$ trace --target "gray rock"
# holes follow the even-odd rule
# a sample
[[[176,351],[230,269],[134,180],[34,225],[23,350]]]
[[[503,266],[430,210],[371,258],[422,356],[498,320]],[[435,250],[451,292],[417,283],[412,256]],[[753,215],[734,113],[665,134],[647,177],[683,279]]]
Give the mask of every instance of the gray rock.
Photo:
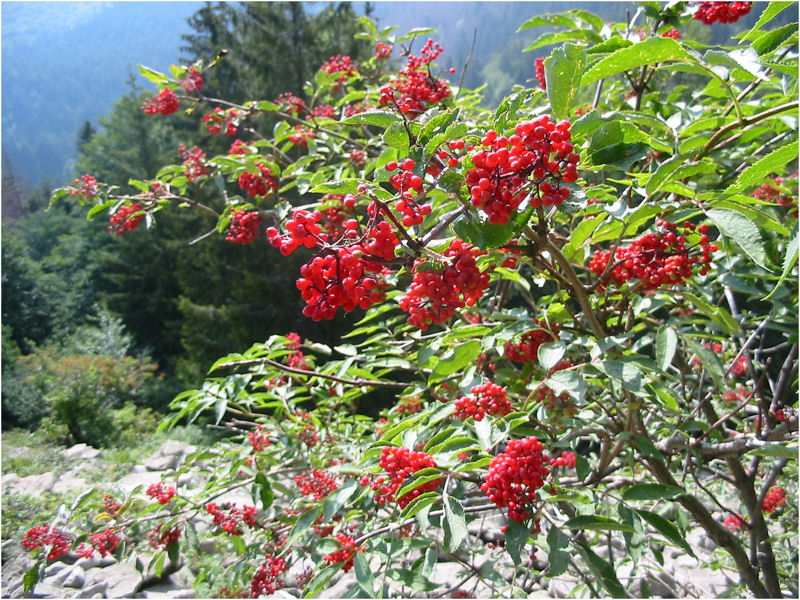
[[[10,473],[2,476],[0,480],[0,484],[5,491],[9,487],[14,486],[21,478],[15,473]]]
[[[151,484],[161,481],[161,477],[158,472],[149,472],[135,473],[131,473],[123,477],[116,481],[116,485],[120,488],[127,494],[131,493],[136,487],[141,486],[145,488]]]
[[[67,576],[63,582],[63,587],[74,588],[83,588],[85,581],[85,571],[79,566],[73,566],[70,570]]]
[[[136,465],[132,467],[131,472],[134,473],[138,473],[147,472],[147,468],[143,465]]]
[[[62,455],[66,458],[72,460],[86,460],[95,458],[100,455],[100,450],[89,446],[84,443],[77,444],[63,451]]]
[[[12,490],[24,495],[40,495],[51,490],[56,481],[56,476],[50,471],[40,475],[33,475],[21,478],[8,488]]]
[[[63,586],[65,582],[69,577],[73,568],[72,566],[64,566],[67,567],[58,571],[54,575],[44,578],[42,582],[54,586]]]
[[[65,597],[64,590],[61,586],[54,585],[46,581],[43,581],[35,585],[33,592],[33,597],[46,598],[61,598]]]
[[[55,562],[46,566],[44,572],[44,577],[51,577],[69,566],[64,563],[60,562]]]
[[[178,599],[185,598],[191,598],[195,597],[195,593],[193,589],[182,587],[175,582],[168,578],[167,582],[150,586],[140,592],[139,596],[143,598],[174,598]]]
[[[99,556],[99,554],[94,554],[93,556],[80,558],[75,564],[85,570],[92,569],[98,567],[105,567],[113,565],[117,562],[113,555],[107,555],[104,557]]]
[[[89,586],[83,588],[83,589],[73,596],[73,598],[104,598],[108,586],[108,582],[99,582]]]
[[[60,494],[67,493],[72,491],[79,490],[83,491],[89,487],[85,480],[79,477],[76,477],[72,472],[68,472],[59,477],[52,487],[52,492]]]
[[[148,471],[161,471],[175,469],[180,461],[180,455],[153,455],[144,463]]]
[[[99,576],[109,584],[105,593],[107,598],[121,598],[130,597],[138,591],[142,583],[143,579],[142,575],[132,566],[125,564],[119,563],[100,570]]]

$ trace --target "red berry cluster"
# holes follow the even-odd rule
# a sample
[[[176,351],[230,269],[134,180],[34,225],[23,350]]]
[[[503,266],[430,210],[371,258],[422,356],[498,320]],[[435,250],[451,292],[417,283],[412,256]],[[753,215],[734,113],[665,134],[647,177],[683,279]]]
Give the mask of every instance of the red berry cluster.
[[[336,194],[326,194],[321,201],[320,211],[322,215],[322,220],[324,228],[329,236],[335,238],[344,235],[347,231],[351,231],[346,228],[345,223],[352,219],[355,215],[354,209],[356,204],[356,198],[351,194],[346,195]]]
[[[179,100],[171,89],[165,88],[152,98],[146,99],[142,109],[146,114],[155,114],[160,113],[164,115],[168,115],[177,112],[180,106]]]
[[[570,121],[565,120],[556,124],[546,114],[534,120],[520,123],[515,127],[515,134],[508,137],[498,135],[494,130],[490,130],[480,142],[490,150],[480,149],[471,156],[474,168],[466,174],[466,182],[470,188],[472,204],[486,212],[490,223],[506,224],[512,214],[526,198],[533,207],[546,206],[559,206],[569,195],[569,190],[560,184],[576,181],[578,177],[577,166],[579,159],[571,143]]]
[[[563,392],[557,397],[554,391],[548,386],[544,384],[540,384],[536,390],[532,401],[542,404],[549,409],[558,409],[570,414],[576,413],[577,409],[571,399],[567,392]]]
[[[121,542],[113,529],[106,529],[105,531],[89,535],[90,544],[83,542],[76,549],[76,554],[81,557],[88,558],[92,556],[95,550],[103,557],[114,552]]]
[[[430,72],[429,64],[438,57],[443,50],[438,44],[429,39],[421,51],[421,56],[409,55],[407,65],[404,69],[399,72],[399,77],[381,88],[379,102],[380,106],[394,105],[404,114],[413,119],[424,112],[431,105],[449,96],[451,92],[446,80],[436,78]]]
[[[455,400],[455,407],[454,416],[462,420],[473,417],[475,421],[481,421],[487,413],[496,416],[505,416],[513,411],[511,404],[507,397],[506,389],[492,382],[483,384],[472,387],[470,391],[473,396],[465,396]]]
[[[290,93],[283,93],[276,99],[276,103],[286,110],[288,113],[298,115],[306,111],[306,105],[304,100]]]
[[[402,223],[407,227],[421,224],[426,216],[430,215],[433,208],[429,205],[419,205],[413,198],[423,192],[423,179],[414,173],[415,161],[408,157],[399,164],[395,161],[388,162],[385,166],[386,170],[391,172],[400,167],[400,172],[391,176],[389,180],[391,184],[401,197],[395,204],[395,209],[403,214]]]
[[[324,498],[339,487],[335,478],[330,476],[324,471],[314,468],[308,473],[301,473],[293,479],[303,495],[313,495],[315,500],[320,500]]]
[[[546,89],[546,81],[544,64],[545,58],[542,57],[535,59],[534,63],[535,69],[535,75],[541,88],[544,90]]]
[[[309,366],[305,358],[304,352],[297,351],[292,353],[287,356],[287,365],[292,368],[298,369],[307,370]]]
[[[422,398],[418,396],[407,396],[402,398],[401,398],[396,407],[396,411],[401,414],[414,414],[422,410],[423,405],[422,402]]]
[[[302,341],[300,335],[294,332],[290,332],[285,335],[288,341],[288,347],[294,350],[298,350],[300,348]]]
[[[532,516],[528,506],[537,499],[537,489],[542,487],[545,478],[549,473],[542,451],[542,445],[535,436],[516,440],[509,441],[504,452],[497,455],[490,463],[486,478],[480,489],[499,507],[508,507],[509,518],[521,523]]]
[[[753,194],[755,198],[763,200],[777,204],[784,208],[787,208],[795,204],[795,199],[792,195],[785,193],[778,187],[784,184],[784,178],[780,177],[776,177],[771,181],[765,181]]]
[[[350,570],[353,566],[353,557],[357,551],[364,551],[361,547],[356,544],[355,539],[344,534],[338,534],[335,539],[340,543],[341,548],[324,557],[323,560],[330,565],[342,563],[342,570],[346,572]]]
[[[301,246],[309,248],[324,244],[328,240],[328,236],[318,224],[323,215],[319,212],[308,212],[302,209],[295,209],[292,214],[292,219],[285,224],[288,235],[281,235],[276,228],[270,227],[266,231],[270,244],[278,248],[284,256],[288,256],[296,249]]]
[[[752,397],[752,393],[739,383],[734,390],[726,390],[722,395],[722,400],[726,402],[736,403],[740,403]]]
[[[356,114],[362,113],[375,107],[371,104],[360,102],[353,103],[345,105],[345,118],[348,118]]]
[[[441,482],[441,478],[433,480],[418,487],[399,498],[393,497],[410,475],[425,468],[436,468],[437,466],[432,456],[424,452],[414,451],[404,447],[383,447],[379,465],[388,473],[389,481],[384,485],[383,477],[378,478],[371,486],[377,492],[375,500],[381,504],[395,500],[402,509],[413,500],[423,493],[436,490]]]
[[[189,67],[185,78],[181,81],[181,85],[186,92],[189,93],[200,92],[205,84],[202,76],[195,67]]]
[[[661,37],[665,37],[675,39],[681,39],[682,37],[680,33],[677,29],[673,28],[661,34]]]
[[[285,582],[282,578],[282,574],[288,570],[288,566],[284,558],[276,556],[269,553],[265,555],[265,562],[261,564],[254,574],[253,578],[250,585],[250,598],[258,598],[264,596],[270,596],[285,586]]]
[[[248,437],[254,452],[259,452],[265,449],[271,445],[268,435],[265,431],[265,425],[259,424],[254,431],[248,432]]]
[[[119,512],[121,507],[120,503],[115,500],[110,494],[105,494],[103,498],[103,510],[107,513],[112,516],[116,516]]]
[[[189,151],[182,143],[177,150],[182,154],[183,163],[186,168],[185,175],[189,182],[193,182],[199,178],[210,173],[209,169],[205,166],[206,154],[199,147],[195,146]]]
[[[538,361],[538,349],[542,344],[553,342],[559,339],[560,328],[555,324],[549,325],[545,322],[539,319],[533,319],[533,324],[539,328],[523,334],[518,343],[506,342],[505,347],[505,357],[514,362],[534,362]]]
[[[264,196],[270,192],[278,189],[278,185],[272,172],[269,168],[260,163],[256,163],[255,166],[259,173],[253,173],[246,171],[240,175],[238,180],[239,186],[245,192],[252,198],[259,196]]]
[[[225,110],[219,107],[215,107],[213,112],[205,114],[202,119],[202,123],[210,123],[210,125],[206,125],[207,130],[214,135],[222,135],[223,131],[228,136],[233,136],[237,134],[240,115],[236,109],[232,108]]]
[[[764,512],[771,513],[775,511],[780,506],[786,502],[787,498],[787,494],[785,489],[778,487],[774,487],[769,489],[765,497],[762,505],[762,509]]]
[[[73,182],[75,185],[80,187],[70,189],[70,195],[80,195],[87,199],[89,199],[95,196],[99,187],[96,178],[88,174],[84,174],[80,179],[76,178]]]
[[[742,514],[738,513],[737,515],[731,515],[724,521],[723,525],[733,531],[736,531],[742,527],[747,528],[748,526]]]
[[[357,70],[350,56],[342,55],[337,55],[329,58],[319,69],[332,75],[338,73],[342,74],[337,79],[338,82],[343,82],[348,78],[357,74]]]
[[[373,260],[366,260],[364,249],[359,245],[330,249],[326,254],[316,256],[308,263],[302,266],[300,270],[301,277],[297,280],[296,285],[306,305],[303,309],[303,314],[316,321],[333,318],[339,306],[348,313],[358,307],[366,309],[386,298],[382,288],[382,279],[383,265]]]
[[[614,263],[608,275],[619,286],[633,279],[639,279],[647,289],[655,289],[659,287],[685,283],[693,274],[695,268],[699,265],[699,274],[704,275],[708,272],[711,259],[711,253],[717,250],[717,244],[711,244],[707,234],[708,226],[704,224],[696,228],[694,224],[687,222],[682,224],[683,233],[679,232],[676,224],[666,221],[660,220],[655,223],[660,229],[655,232],[648,233],[626,246],[612,247],[611,251],[597,251],[589,263],[590,270],[597,276],[602,276],[606,271],[607,266],[613,255]],[[687,244],[686,236],[696,229],[700,232],[700,256],[693,254]]]
[[[752,2],[732,1],[701,1],[697,10],[694,15],[694,19],[702,21],[705,25],[710,25],[716,22],[727,23],[732,23],[737,21],[740,17],[749,13],[753,4]]]
[[[731,367],[731,373],[735,376],[740,376],[746,373],[748,363],[748,359],[746,355],[742,354],[735,360]]]
[[[366,161],[366,151],[362,150],[355,149],[350,151],[349,155],[350,161],[356,167],[360,168],[364,166]]]
[[[393,49],[393,45],[385,43],[379,42],[376,43],[373,56],[377,59],[382,60],[388,59],[391,55]]]
[[[242,140],[237,139],[232,143],[228,152],[229,154],[240,155],[244,155],[249,154],[254,151]]]
[[[421,259],[415,260],[413,280],[406,294],[400,298],[399,304],[403,310],[409,313],[408,322],[424,331],[432,324],[444,322],[451,318],[457,309],[474,305],[489,285],[489,274],[479,271],[475,259],[481,252],[476,248],[456,238],[443,254],[452,261],[448,266],[439,269],[423,268],[430,264]]]
[[[164,528],[164,524],[162,523],[148,533],[148,543],[152,548],[167,550],[178,542],[181,533],[179,527]]]
[[[561,455],[558,457],[550,460],[550,465],[554,467],[562,467],[571,469],[575,468],[576,457],[575,453],[567,451],[562,451]]]
[[[32,550],[45,547],[50,547],[47,557],[49,561],[56,560],[65,555],[70,551],[71,539],[65,534],[51,526],[47,521],[42,525],[34,527],[27,531],[22,541],[22,546],[29,550]]]
[[[121,206],[110,218],[110,222],[109,231],[113,234],[118,236],[122,235],[125,231],[132,231],[139,225],[143,215],[135,215],[135,213],[142,211],[144,207],[139,203],[135,203],[128,206]]]
[[[236,210],[231,216],[229,226],[229,230],[226,236],[226,241],[229,241],[245,245],[249,243],[258,236],[259,228],[261,222],[261,218],[259,214],[255,212],[250,212],[243,210]]]
[[[312,130],[305,128],[301,125],[296,125],[294,129],[294,133],[288,136],[289,141],[296,146],[307,147],[309,139],[314,139],[315,135]]]
[[[169,503],[177,491],[175,486],[165,486],[163,482],[158,482],[150,485],[146,491],[147,496],[154,500],[157,500],[159,504],[165,505]]]
[[[314,424],[310,413],[305,412],[301,412],[296,415],[305,423],[304,428],[297,435],[298,442],[304,444],[309,448],[315,447],[319,440],[319,435]]]
[[[229,534],[236,535],[242,535],[242,531],[240,528],[241,522],[252,528],[256,526],[257,509],[253,506],[249,505],[244,505],[240,508],[236,504],[230,503],[225,503],[221,507],[212,502],[207,504],[205,508],[208,513],[213,516],[213,522]]]

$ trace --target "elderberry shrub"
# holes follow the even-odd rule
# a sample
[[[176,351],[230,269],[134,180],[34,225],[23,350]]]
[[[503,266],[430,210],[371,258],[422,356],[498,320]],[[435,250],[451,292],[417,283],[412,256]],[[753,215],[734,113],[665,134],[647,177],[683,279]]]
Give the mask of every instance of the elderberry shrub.
[[[528,596],[565,571],[593,595],[636,596],[652,576],[638,540],[656,539],[688,556],[703,551],[685,540],[698,535],[725,542],[713,558],[738,571],[753,597],[793,594],[797,571],[791,537],[797,523],[796,464],[789,455],[797,438],[796,375],[797,286],[792,236],[797,218],[795,99],[785,95],[798,84],[790,38],[764,15],[734,55],[691,38],[691,21],[728,22],[752,9],[748,3],[680,3],[642,8],[636,26],[605,24],[585,11],[529,20],[523,30],[558,23],[568,41],[545,56],[529,64],[531,88],[518,88],[491,112],[480,108],[480,94],[450,84],[436,63],[445,51],[436,41],[389,35],[363,19],[364,59],[336,54],[320,65],[308,86],[239,105],[202,97],[204,66],[173,69],[143,110],[160,120],[186,102],[201,104],[199,130],[239,136],[221,156],[211,156],[188,139],[179,148],[180,159],[126,197],[88,173],[57,194],[111,213],[111,233],[122,234],[174,207],[217,215],[219,232],[235,243],[265,244],[272,260],[305,252],[292,289],[303,301],[303,315],[317,322],[338,318],[353,329],[336,345],[257,323],[266,340],[216,361],[205,384],[175,398],[165,428],[208,411],[232,436],[186,460],[173,479],[205,467],[206,484],[195,490],[163,483],[126,498],[88,498],[78,518],[34,524],[22,543],[45,563],[73,551],[126,553],[141,543],[161,553],[192,552],[201,529],[233,549],[224,556],[218,596],[267,595],[296,585],[309,597],[322,593],[338,571],[353,571],[357,580],[346,595]],[[465,566],[458,580],[440,584],[430,575],[439,556],[456,556]],[[540,547],[549,555],[543,576],[528,577],[530,560]],[[773,558],[751,564],[751,546]],[[251,494],[252,501],[222,499],[232,491]]]

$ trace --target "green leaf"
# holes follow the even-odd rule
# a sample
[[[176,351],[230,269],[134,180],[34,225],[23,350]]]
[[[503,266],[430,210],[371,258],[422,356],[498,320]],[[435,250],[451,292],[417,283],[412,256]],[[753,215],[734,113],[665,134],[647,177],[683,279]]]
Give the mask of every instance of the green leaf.
[[[707,209],[706,214],[726,237],[732,240],[759,266],[765,270],[770,271],[766,264],[766,254],[758,227],[748,218],[736,212],[724,209]]]
[[[568,116],[578,90],[586,61],[586,51],[584,47],[569,43],[565,43],[562,47],[556,48],[544,62],[547,95],[553,112],[557,119],[564,119]]]
[[[36,585],[40,580],[43,573],[42,565],[43,566],[42,561],[37,561],[35,564],[25,571],[22,581],[24,590],[28,593],[32,592]]]
[[[280,106],[274,102],[268,101],[260,101],[256,103],[256,106],[259,110],[267,112],[274,112],[280,110]]]
[[[581,375],[574,371],[564,371],[562,370],[555,373],[546,379],[544,383],[553,390],[556,396],[566,392],[574,399],[579,401],[582,400],[587,390],[587,384]]]
[[[579,515],[569,520],[562,525],[566,528],[571,529],[608,530],[631,531],[635,531],[631,526],[614,520],[609,518],[596,515]]]
[[[684,298],[692,303],[694,307],[714,321],[728,334],[737,335],[741,334],[741,327],[728,310],[720,306],[713,306],[702,297],[688,292],[683,293]]]
[[[150,81],[156,84],[161,87],[165,86],[169,82],[169,78],[166,74],[156,71],[148,67],[139,64],[138,68],[141,74]]]
[[[527,541],[530,536],[530,532],[528,528],[513,519],[508,519],[506,526],[505,537],[505,546],[515,565],[521,565],[521,554]]]
[[[344,180],[333,181],[320,184],[311,189],[311,192],[323,194],[329,193],[344,194],[356,194],[358,186],[363,182],[357,179],[342,179]]]
[[[675,525],[663,517],[650,511],[636,509],[635,511],[641,518],[652,526],[662,535],[671,542],[685,551],[686,553],[695,558],[696,557],[691,547]]]
[[[587,29],[572,29],[567,31],[546,33],[539,36],[534,43],[523,49],[523,53],[539,48],[550,45],[558,44],[562,42],[570,42],[574,41],[592,44],[599,43],[603,41],[601,36],[595,32]]]
[[[383,138],[384,142],[389,146],[397,149],[401,151],[407,151],[410,143],[408,132],[402,122],[396,122],[391,124],[389,128],[385,132]]]
[[[582,554],[591,571],[613,598],[626,598],[628,597],[623,586],[619,581],[614,570],[613,566],[593,552],[589,547],[579,543],[576,544],[578,552]]]
[[[662,371],[666,371],[671,364],[678,346],[678,338],[676,332],[671,327],[661,326],[656,335],[656,360],[659,367]]]
[[[793,459],[798,460],[798,445],[788,446],[776,443],[771,443],[751,451],[750,453],[757,455]]]
[[[662,185],[672,180],[672,176],[678,168],[682,167],[686,162],[686,157],[680,155],[676,155],[661,163],[656,170],[650,177],[645,187],[648,195],[651,196],[661,189]]]
[[[453,348],[440,358],[428,379],[429,384],[435,383],[460,370],[470,364],[480,355],[482,350],[480,340],[473,340]]]
[[[429,28],[414,28],[404,35],[397,38],[396,43],[400,44],[399,43],[410,40],[418,36],[423,35],[430,35],[438,33],[435,29]]]
[[[314,577],[306,586],[303,591],[303,598],[315,598],[318,596],[319,592],[326,588],[326,587],[333,576],[340,571],[340,565],[331,565],[318,572]]]
[[[756,51],[760,55],[768,54],[779,47],[785,42],[794,36],[798,30],[798,23],[793,23],[784,26],[776,30],[767,33],[759,37],[753,42],[752,46]]]
[[[410,502],[403,510],[400,515],[399,519],[404,520],[414,516],[423,509],[437,502],[441,498],[440,494],[433,492],[425,492]]]
[[[577,23],[568,17],[561,14],[544,14],[532,18],[525,22],[517,31],[518,32],[533,28],[547,26],[555,26],[574,27]]]
[[[623,494],[623,499],[627,501],[652,500],[673,499],[685,493],[685,491],[679,487],[661,484],[632,484]]]
[[[537,355],[539,363],[546,371],[550,371],[564,356],[566,348],[565,342],[557,341],[542,344],[539,346]]]
[[[761,185],[771,173],[775,173],[779,175],[784,172],[788,164],[797,159],[798,153],[796,142],[792,142],[777,149],[762,158],[744,170],[724,192],[727,195],[736,194]]]
[[[548,553],[548,560],[549,566],[547,574],[548,577],[556,577],[566,572],[568,567],[570,554],[563,549],[567,547],[570,538],[557,527],[551,525],[547,535]]]
[[[353,563],[357,582],[363,591],[367,593],[370,598],[375,597],[375,580],[372,572],[363,552],[357,551],[353,557]]]
[[[756,38],[762,27],[766,24],[771,21],[781,12],[787,8],[794,6],[796,6],[796,2],[771,1],[768,5],[762,12],[752,29],[742,36],[739,41],[740,45],[746,41]]]
[[[287,541],[287,547],[290,547],[306,532],[322,513],[322,506],[316,506],[303,514],[296,521]]]
[[[640,391],[642,383],[642,373],[633,363],[620,361],[606,360],[601,363],[602,370],[611,378],[622,383],[623,389],[630,391]]]
[[[151,561],[148,566],[148,572],[153,572],[157,578],[160,578],[163,570],[165,560],[167,555],[165,551],[159,551],[156,555]]]
[[[385,129],[389,127],[394,123],[402,121],[401,117],[392,112],[384,111],[370,111],[356,114],[339,122],[345,124],[368,125],[377,126]]]
[[[258,489],[259,494],[262,504],[262,510],[265,510],[271,506],[274,500],[275,495],[266,477],[263,472],[259,472],[255,478],[255,484]]]
[[[448,494],[444,498],[444,518],[443,522],[444,536],[444,547],[447,552],[455,552],[467,534],[467,529],[462,505],[454,498]]]
[[[597,62],[583,75],[581,85],[586,85],[638,67],[670,61],[683,60],[690,60],[691,56],[674,39],[659,37],[649,37],[643,41],[619,50]]]
[[[795,229],[794,234],[785,251],[783,261],[783,269],[780,277],[773,290],[763,299],[765,300],[769,299],[780,287],[787,278],[798,260],[798,230],[796,226]]]
[[[480,223],[464,220],[460,220],[453,223],[452,228],[456,235],[460,238],[476,246],[482,250],[487,250],[503,246],[518,232],[514,222],[504,225],[498,224]]]
[[[441,479],[441,474],[437,468],[425,468],[417,472],[412,476],[405,483],[402,488],[398,489],[395,493],[395,498],[401,498],[415,489],[427,483]]]

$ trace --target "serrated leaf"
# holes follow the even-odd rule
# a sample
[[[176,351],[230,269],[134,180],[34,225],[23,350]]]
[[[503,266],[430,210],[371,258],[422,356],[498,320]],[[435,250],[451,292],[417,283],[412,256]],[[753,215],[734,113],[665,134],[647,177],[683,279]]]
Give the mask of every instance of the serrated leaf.
[[[796,6],[796,2],[771,1],[768,5],[762,12],[752,29],[740,38],[739,43],[740,44],[759,36],[757,34],[763,26],[772,20],[781,12],[787,8],[794,6]]]
[[[673,499],[685,493],[685,491],[679,487],[661,484],[633,484],[624,491],[623,496],[623,500],[628,501],[652,500]]]
[[[430,35],[438,33],[435,29],[429,28],[412,28],[409,32],[402,36],[398,37],[395,43],[399,43],[413,39],[415,37],[422,35]]]
[[[353,563],[356,577],[359,587],[371,597],[375,597],[375,580],[372,572],[363,552],[357,551],[353,557]]]
[[[765,300],[769,299],[780,287],[787,278],[798,260],[798,229],[795,227],[794,235],[788,245],[787,245],[783,260],[783,269],[780,277],[773,290],[763,299]]]
[[[589,547],[582,544],[577,544],[577,549],[583,556],[592,573],[597,577],[603,586],[613,598],[624,598],[628,597],[623,586],[622,586],[617,577],[613,566],[593,552]]]
[[[358,190],[358,186],[363,182],[357,179],[344,179],[342,180],[326,182],[318,185],[311,189],[311,192],[324,194],[328,193],[345,194],[356,194]]]
[[[570,529],[608,530],[629,531],[635,531],[631,526],[614,520],[609,518],[596,515],[579,515],[569,520],[563,524],[563,527]]]
[[[408,132],[402,122],[396,122],[391,124],[384,134],[383,140],[388,146],[401,151],[408,151],[410,142]]]
[[[771,152],[742,171],[733,183],[723,192],[727,195],[736,194],[761,185],[771,173],[782,174],[785,170],[787,165],[796,160],[798,155],[797,144],[793,142],[785,145]]]
[[[561,14],[544,14],[532,18],[525,22],[517,31],[518,32],[533,28],[547,26],[558,26],[573,27],[577,24],[573,19]]]
[[[539,363],[546,371],[550,371],[564,356],[566,349],[565,342],[557,341],[541,344],[538,349],[537,355]]]
[[[692,557],[696,557],[691,547],[675,525],[660,515],[646,510],[635,509],[635,511],[642,519],[648,523],[667,539],[685,551]]]
[[[444,498],[444,517],[443,521],[444,537],[444,548],[449,552],[455,552],[467,534],[467,529],[462,505],[454,498],[448,494]]]
[[[316,506],[306,512],[297,519],[287,541],[287,547],[291,547],[311,526],[319,517],[322,512],[322,506]]]
[[[506,526],[505,537],[505,546],[508,553],[511,557],[515,565],[521,565],[521,554],[530,535],[529,529],[522,524],[513,519],[508,519]]]
[[[437,502],[441,498],[440,494],[432,492],[425,492],[410,502],[403,510],[400,515],[399,519],[404,520],[412,517],[422,510]]]
[[[760,56],[766,54],[778,48],[785,42],[789,40],[798,32],[798,23],[791,23],[773,31],[768,32],[755,39],[752,46]]]
[[[567,547],[570,538],[557,527],[551,526],[547,534],[548,554],[548,561],[549,565],[547,575],[549,577],[556,577],[566,572],[568,566],[570,554],[563,549]]]
[[[568,116],[578,90],[586,61],[586,51],[584,47],[569,43],[565,43],[560,47],[556,48],[544,62],[547,95],[553,112],[557,119],[563,119]]]
[[[564,371],[562,370],[555,373],[546,379],[544,383],[553,390],[556,396],[566,392],[574,399],[578,401],[582,400],[587,390],[587,384],[581,375],[574,371]]]
[[[138,68],[140,73],[146,78],[159,86],[163,86],[169,82],[169,78],[166,74],[156,71],[150,68],[140,64],[139,63]]]
[[[369,112],[358,113],[339,122],[345,124],[368,125],[381,127],[385,129],[389,127],[394,123],[401,121],[401,118],[393,112],[383,111],[367,111]]]
[[[763,241],[759,229],[751,220],[737,212],[724,209],[707,209],[706,214],[726,237],[732,240],[759,266],[765,270],[770,271],[766,263],[766,253],[763,246]]]
[[[678,346],[678,338],[676,332],[672,328],[665,326],[661,326],[656,335],[656,360],[659,367],[662,371],[666,371],[671,364]]]
[[[473,340],[457,346],[448,351],[445,355],[440,358],[428,379],[429,384],[435,383],[457,372],[473,362],[480,354],[482,350],[480,340]]]
[[[582,77],[581,85],[586,85],[638,67],[671,61],[682,60],[690,60],[691,56],[674,39],[659,37],[649,37],[643,41],[616,51],[594,64]]]

